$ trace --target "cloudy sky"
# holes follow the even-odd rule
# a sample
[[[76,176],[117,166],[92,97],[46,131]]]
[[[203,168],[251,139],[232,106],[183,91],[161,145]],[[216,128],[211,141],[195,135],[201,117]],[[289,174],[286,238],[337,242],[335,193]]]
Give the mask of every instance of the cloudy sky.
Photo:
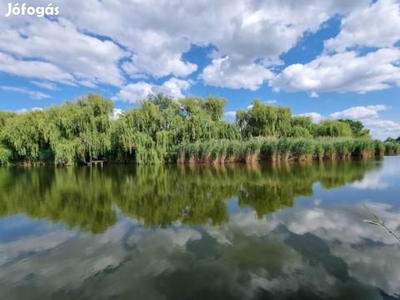
[[[161,92],[175,97],[194,95],[200,96],[215,95],[228,98],[226,118],[234,119],[234,111],[239,108],[246,108],[255,97],[277,105],[290,106],[294,114],[309,114],[317,121],[323,118],[350,118],[362,120],[377,138],[400,137],[400,46],[400,0],[264,0],[197,0],[118,0],[61,0],[53,1],[53,5],[59,7],[60,13],[57,17],[47,18],[25,15],[4,17],[11,2],[0,0],[0,109],[14,111],[58,104],[88,92],[98,92],[114,100],[116,108],[127,109],[149,94]],[[28,6],[47,6],[50,2],[42,0],[29,0]]]

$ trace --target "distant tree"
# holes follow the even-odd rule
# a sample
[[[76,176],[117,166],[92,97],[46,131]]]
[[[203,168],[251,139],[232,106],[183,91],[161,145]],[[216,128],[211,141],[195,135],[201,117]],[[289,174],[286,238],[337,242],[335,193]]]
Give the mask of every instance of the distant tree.
[[[338,120],[322,120],[318,128],[318,135],[320,136],[333,137],[351,137],[353,136],[353,132],[349,124],[345,122],[342,122]]]
[[[291,127],[290,137],[297,137],[310,138],[312,137],[315,130],[315,125],[312,121],[312,118],[308,116],[295,116],[291,118]]]
[[[297,125],[293,127],[292,127],[289,138],[290,137],[297,138],[311,138],[313,137],[309,130],[308,130],[305,128]]]
[[[387,142],[400,142],[400,137],[397,138],[397,139],[390,137],[389,137],[384,141]]]
[[[214,97],[208,97],[206,102],[205,103],[205,111],[210,114],[211,117],[213,121],[218,121],[222,119],[224,112],[224,108],[226,104],[226,99],[222,98]]]
[[[349,125],[353,134],[353,137],[358,138],[370,138],[370,131],[364,127],[364,125],[361,121],[357,121],[349,119],[339,119],[338,121],[346,123]]]
[[[244,138],[263,136],[276,136],[278,137],[290,135],[292,114],[290,108],[286,107],[280,107],[264,104],[258,99],[254,100],[250,109],[246,110],[238,110],[236,116],[236,122]]]

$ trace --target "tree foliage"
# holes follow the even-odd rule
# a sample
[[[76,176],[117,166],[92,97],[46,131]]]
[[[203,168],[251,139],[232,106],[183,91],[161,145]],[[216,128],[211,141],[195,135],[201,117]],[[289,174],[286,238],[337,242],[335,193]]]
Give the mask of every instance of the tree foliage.
[[[318,134],[319,136],[332,137],[352,137],[353,133],[351,128],[349,124],[336,120],[322,120],[318,128]]]
[[[280,107],[263,104],[258,98],[252,102],[251,108],[245,111],[241,110],[237,111],[237,124],[244,138],[264,136],[274,136],[283,137],[290,136],[291,122],[292,115],[290,109],[286,107]]]
[[[360,138],[369,137],[369,132],[360,121],[344,120],[325,120],[315,125],[310,117],[293,116],[289,108],[263,104],[257,98],[247,110],[238,110],[236,122],[229,122],[223,119],[226,102],[223,98],[211,96],[206,98],[196,97],[189,97],[176,100],[163,95],[150,96],[142,101],[138,105],[127,110],[116,120],[111,118],[114,109],[113,102],[99,95],[89,94],[72,101],[40,111],[35,111],[19,114],[0,111],[0,164],[17,162],[31,164],[53,163],[59,165],[68,165],[88,162],[101,159],[117,162],[134,162],[140,164],[148,164],[161,163],[169,160],[177,145],[204,144],[202,153],[208,153],[215,158],[218,153],[232,152],[236,144],[231,141],[246,141],[253,138],[273,138],[277,139],[294,138],[308,139],[321,137],[344,138]],[[206,150],[206,145],[216,141],[229,141],[230,149],[225,149],[222,144],[211,151]],[[253,153],[257,142],[249,142],[249,152]]]
[[[390,137],[386,139],[385,142],[395,142],[400,143],[400,137],[396,138],[398,139]]]
[[[364,127],[364,125],[361,121],[348,119],[339,119],[338,121],[345,123],[349,125],[352,132],[352,136],[355,138],[370,138],[370,131]]]

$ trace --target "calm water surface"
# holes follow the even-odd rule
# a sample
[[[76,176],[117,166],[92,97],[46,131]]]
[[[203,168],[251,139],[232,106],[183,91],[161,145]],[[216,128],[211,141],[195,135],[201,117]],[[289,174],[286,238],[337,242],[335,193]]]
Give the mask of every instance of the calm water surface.
[[[119,167],[62,169],[46,168],[27,169],[13,168],[0,168],[0,299],[97,299],[158,299],[162,300],[199,299],[400,299],[400,244],[393,237],[380,235],[380,228],[366,224],[362,220],[370,217],[362,205],[366,204],[393,228],[400,229],[400,157],[387,157],[383,160],[308,164],[304,165],[204,167]]]

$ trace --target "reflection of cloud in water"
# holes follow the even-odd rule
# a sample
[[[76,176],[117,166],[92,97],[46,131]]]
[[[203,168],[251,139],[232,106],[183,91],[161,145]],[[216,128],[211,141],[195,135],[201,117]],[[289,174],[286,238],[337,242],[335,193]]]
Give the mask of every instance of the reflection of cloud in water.
[[[199,232],[189,228],[182,227],[177,229],[170,228],[162,230],[155,230],[150,236],[146,229],[139,230],[132,235],[129,240],[129,243],[133,243],[137,245],[137,249],[144,252],[150,250],[146,247],[153,248],[155,247],[151,246],[155,244],[159,247],[163,247],[163,251],[170,251],[183,250],[189,241],[197,240],[201,239],[201,235]]]
[[[5,292],[11,287],[19,283],[23,285],[24,282],[32,284],[38,288],[54,290],[71,287],[77,287],[87,278],[111,266],[117,266],[122,261],[123,257],[119,248],[111,247],[118,237],[123,237],[119,233],[122,228],[117,227],[104,234],[101,238],[95,239],[83,236],[81,238],[74,236],[70,233],[55,232],[44,235],[35,239],[30,239],[3,245],[0,248],[6,250],[12,248],[14,255],[3,256],[8,262],[1,268],[0,275],[0,286],[4,285],[1,291]],[[12,258],[16,256],[21,256],[25,253],[31,253],[21,261],[13,263]]]
[[[0,267],[4,264],[8,263],[22,256],[30,254],[39,253],[52,250],[61,245],[67,241],[72,237],[72,234],[67,232],[51,232],[41,236],[29,237],[22,240],[13,241],[5,244],[0,244]]]
[[[26,239],[5,244],[0,244],[0,261],[3,265],[0,271],[0,287],[4,284],[4,292],[11,287],[23,283],[28,278],[34,286],[44,289],[57,290],[65,288],[77,288],[85,280],[107,269],[119,267],[131,254],[122,246],[125,235],[130,229],[130,222],[119,224],[100,236],[83,235],[74,237],[70,232],[53,232],[39,237]],[[155,258],[176,251],[183,251],[188,241],[200,239],[201,235],[197,230],[181,228],[176,230],[168,229],[155,231],[139,229],[130,236],[128,243],[134,243],[139,256],[148,256],[149,258],[140,270],[153,276],[165,270],[174,266],[160,263]],[[26,255],[22,262],[16,261],[17,257],[22,257],[25,253],[30,255]]]
[[[0,245],[0,257],[3,263],[0,273],[0,287],[7,299],[31,299],[18,293],[22,290],[44,295],[62,290],[68,291],[67,298],[76,299],[84,298],[107,299],[112,296],[131,297],[134,292],[137,299],[202,299],[216,297],[223,299],[257,299],[263,296],[267,298],[278,293],[284,298],[288,295],[294,295],[294,299],[310,298],[316,295],[328,295],[333,299],[340,299],[352,291],[356,299],[381,299],[376,288],[393,295],[400,290],[400,266],[394,262],[400,261],[399,247],[391,237],[378,237],[378,229],[362,222],[368,215],[362,208],[348,207],[319,207],[315,209],[287,210],[264,219],[257,220],[253,212],[241,212],[233,216],[226,225],[219,227],[208,226],[195,228],[180,226],[164,229],[159,228],[149,229],[138,227],[126,220],[99,236],[49,233],[35,240],[27,239]],[[390,206],[370,203],[369,207],[393,227],[399,226],[400,215],[399,211],[392,211]],[[33,256],[26,256],[22,262],[14,260],[25,252],[35,252]],[[25,288],[13,289],[17,285]]]
[[[358,247],[354,248],[347,244],[339,246],[332,247],[332,252],[347,262],[350,275],[355,278],[360,282],[366,285],[382,289],[387,293],[393,295],[400,292],[400,284],[399,280],[400,276],[400,251],[399,247],[376,247],[372,248],[362,247]]]
[[[289,230],[298,234],[302,234],[310,232],[326,240],[334,241],[335,240],[345,243],[354,244],[360,243],[364,239],[369,239],[378,242],[383,242],[387,244],[397,244],[398,242],[390,236],[379,236],[379,232],[376,227],[368,225],[362,221],[365,219],[369,219],[372,217],[361,207],[334,207],[325,208],[320,207],[313,209],[306,209],[298,210],[285,217]],[[397,228],[400,223],[400,215],[398,211],[391,211],[389,205],[383,204],[367,203],[368,207],[382,218],[390,228]]]
[[[371,190],[384,190],[390,187],[390,181],[387,179],[396,178],[399,172],[400,166],[400,160],[395,157],[386,157],[385,160],[384,167],[378,171],[373,171],[366,173],[363,179],[350,184],[350,186],[356,189]]]
[[[386,189],[389,185],[383,181],[381,172],[374,172],[372,173],[367,173],[363,179],[352,184],[350,186],[357,189],[363,189],[378,190],[382,190]]]
[[[245,213],[244,211],[239,213],[231,216],[229,222],[223,226],[219,227],[209,226],[206,227],[207,232],[218,242],[222,244],[231,244],[230,239],[232,239],[234,234],[238,232],[245,235],[250,236],[256,236],[260,237],[265,236],[275,229],[279,222],[276,218],[269,218],[268,221],[258,219],[255,213],[251,212]]]
[[[383,231],[378,227],[366,224],[361,220],[372,217],[361,208],[347,207],[347,209],[331,207],[329,209],[305,210],[297,211],[292,215],[287,217],[292,219],[287,222],[289,230],[298,234],[312,233],[327,242],[330,246],[332,253],[346,262],[348,266],[350,275],[366,285],[375,287],[383,290],[390,294],[400,293],[400,265],[395,262],[400,262],[400,249],[397,240],[388,235],[379,235]],[[381,218],[385,221],[388,227],[394,229],[399,227],[400,223],[400,212],[391,210],[389,205],[374,203],[368,203],[368,207]]]

